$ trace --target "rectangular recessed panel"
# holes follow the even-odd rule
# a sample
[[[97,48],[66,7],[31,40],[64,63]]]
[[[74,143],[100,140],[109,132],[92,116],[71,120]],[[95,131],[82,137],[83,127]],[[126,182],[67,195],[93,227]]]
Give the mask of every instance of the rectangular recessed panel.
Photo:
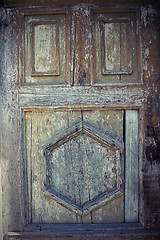
[[[58,22],[54,21],[53,22],[49,22],[33,23],[33,32],[32,51],[33,49],[32,56],[33,61],[32,70],[32,75],[59,75],[59,61],[58,40]]]
[[[24,83],[27,84],[39,85],[43,84],[49,84],[58,85],[67,84],[69,79],[69,60],[68,39],[69,41],[68,33],[68,29],[67,25],[68,23],[67,18],[67,14],[61,12],[61,14],[25,16],[25,24],[24,47]]]
[[[103,74],[109,73],[112,72],[120,71],[120,24],[118,23],[106,23],[108,22],[104,23],[104,60],[104,65]]]
[[[102,24],[102,32],[101,30],[102,36],[101,35],[102,41],[102,74],[130,74],[132,70],[131,69],[131,59],[130,52],[131,52],[130,48],[131,44],[130,45],[129,28],[129,20],[127,19],[108,19],[110,20],[105,20]]]
[[[139,14],[137,10],[134,12],[123,12],[119,11],[115,12],[111,12],[106,9],[100,10],[93,12],[93,16],[94,26],[92,31],[93,33],[93,44],[93,79],[92,81],[93,85],[119,84],[130,83],[134,83],[139,82],[141,77],[140,73],[141,59],[140,61],[141,52],[139,48],[140,47],[139,36],[139,18],[137,18],[138,14]]]

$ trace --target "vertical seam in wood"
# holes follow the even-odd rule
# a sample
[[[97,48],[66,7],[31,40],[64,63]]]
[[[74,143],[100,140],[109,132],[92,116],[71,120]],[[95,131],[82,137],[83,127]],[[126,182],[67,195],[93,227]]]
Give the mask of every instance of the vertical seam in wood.
[[[0,240],[3,240],[3,233],[2,220],[2,193],[1,180],[1,166],[0,168]]]

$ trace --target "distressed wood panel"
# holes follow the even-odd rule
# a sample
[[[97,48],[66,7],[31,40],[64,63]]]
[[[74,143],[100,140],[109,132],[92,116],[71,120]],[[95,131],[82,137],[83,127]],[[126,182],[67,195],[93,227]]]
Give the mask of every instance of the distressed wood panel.
[[[32,218],[32,222],[51,222],[55,223],[60,222],[64,223],[71,222],[76,223],[79,221],[79,217],[76,214],[60,205],[56,202],[51,201],[47,196],[43,194],[42,176],[43,172],[42,163],[43,165],[43,148],[42,146],[44,142],[56,134],[63,129],[67,128],[73,122],[78,121],[79,117],[82,117],[80,112],[73,113],[67,112],[48,113],[44,112],[33,112],[32,114],[32,169],[29,170],[32,172],[32,186],[31,184],[32,192],[32,198],[30,199],[32,207],[32,212],[30,213]],[[34,164],[33,162],[34,158]]]
[[[104,9],[102,10],[96,10],[92,15],[92,20],[94,25],[93,40],[94,51],[93,66],[94,77],[93,84],[96,85],[105,85],[109,83],[115,84],[116,83],[132,83],[141,82],[141,76],[139,75],[138,68],[140,67],[140,63],[137,59],[139,50],[139,34],[135,34],[138,28],[139,21],[136,21],[136,16],[138,16],[138,12],[127,13],[125,12],[118,12],[112,13]],[[139,52],[139,57],[141,55]]]
[[[65,222],[75,223],[86,222],[99,222],[98,217],[102,221],[107,221],[105,213],[109,207],[111,201],[116,210],[114,218],[118,217],[120,222],[123,221],[124,211],[124,206],[123,197],[117,197],[123,194],[123,158],[120,152],[109,147],[110,143],[105,146],[105,142],[102,143],[95,139],[100,135],[103,139],[107,133],[107,128],[112,133],[111,129],[115,129],[116,141],[120,142],[118,148],[123,142],[123,137],[120,133],[123,129],[123,111],[119,110],[115,111],[102,110],[97,112],[91,111],[62,111],[42,112],[38,111],[26,113],[26,124],[27,164],[28,168],[27,173],[27,177],[32,180],[28,181],[30,194],[28,194],[30,209],[30,219],[34,222],[52,222],[56,223]],[[82,121],[82,129],[80,133],[66,142],[66,140],[56,147],[51,144],[56,135],[64,131],[68,131],[68,127],[70,127]],[[94,133],[94,128],[90,125],[83,126],[82,118],[86,118],[86,120],[93,119],[100,111],[101,119],[97,116],[98,121],[101,120],[101,127],[97,124],[99,131]],[[73,210],[68,204],[69,201],[74,202],[83,209],[81,213]],[[46,150],[50,152],[47,158],[45,167],[43,167],[43,156],[44,142]],[[43,181],[46,177],[45,186],[49,186],[49,192],[44,195]],[[114,198],[119,200],[115,200],[115,204],[113,204]],[[119,210],[123,205],[123,211]],[[109,218],[109,222],[112,222],[112,218]],[[65,198],[70,199],[67,203]],[[104,141],[115,141],[109,139]],[[115,116],[113,121],[109,121]],[[91,123],[96,125],[96,121]],[[105,133],[103,137],[102,129]],[[59,143],[59,137],[56,137]],[[108,211],[107,215],[111,217]],[[45,170],[46,176],[43,175]],[[101,207],[102,211],[98,211]],[[70,139],[68,134],[67,138]],[[56,198],[61,200],[57,201]],[[52,193],[54,196],[52,199]]]
[[[69,44],[69,22],[68,13],[64,11],[59,14],[57,10],[57,15],[54,11],[52,15],[47,14],[43,15],[35,15],[27,16],[27,13],[25,13],[24,22],[25,26],[24,31],[24,43],[22,38],[22,56],[23,54],[23,48],[24,50],[24,73],[22,71],[23,78],[21,83],[28,84],[52,84],[56,84],[65,85],[69,83],[69,73],[70,75],[69,66],[70,57]],[[20,29],[23,33],[23,24]]]
[[[118,18],[116,19],[112,19],[104,20],[101,25],[101,31],[102,47],[101,45],[102,51],[102,74],[129,74],[132,72],[131,67],[131,57],[130,55],[131,51],[130,46],[131,48],[130,35],[130,24],[129,19]]]
[[[59,75],[59,32],[58,34],[59,29],[58,22],[54,21],[49,21],[51,22],[40,22],[32,23],[32,47],[31,47],[33,52],[31,53],[32,55],[31,59],[32,61],[32,76],[57,75]]]
[[[138,198],[139,200],[139,139],[138,134],[139,130],[138,115],[138,111],[134,110],[126,110],[126,114],[125,123],[126,127],[125,132],[125,157],[126,161],[125,166],[125,222],[138,222],[138,217],[139,203]]]
[[[90,9],[87,7],[83,8],[85,7],[79,6],[81,7],[76,7],[74,10],[74,23],[75,31],[73,34],[75,35],[73,45],[74,45],[73,60],[74,66],[73,73],[74,71],[73,78],[73,85],[78,85],[82,86],[91,85],[91,72],[90,68],[91,50],[91,34],[90,13]]]
[[[88,110],[89,111],[84,111],[83,116],[84,121],[89,121],[93,124],[98,125],[99,129],[103,129],[103,132],[106,133],[111,136],[117,141],[123,144],[123,120],[124,118],[123,113],[124,115],[123,110],[109,110],[105,111],[101,110],[102,111],[96,110],[92,111]],[[124,220],[124,202],[123,195],[119,196],[112,201],[110,203],[103,206],[99,209],[92,212],[92,221],[97,223],[110,222],[123,222]],[[121,171],[118,174],[121,180],[123,178],[124,163],[122,160],[120,163],[120,167]],[[124,189],[123,180],[120,184],[120,188],[123,193]],[[118,211],[115,210],[118,209]],[[113,208],[113,213],[112,211]]]

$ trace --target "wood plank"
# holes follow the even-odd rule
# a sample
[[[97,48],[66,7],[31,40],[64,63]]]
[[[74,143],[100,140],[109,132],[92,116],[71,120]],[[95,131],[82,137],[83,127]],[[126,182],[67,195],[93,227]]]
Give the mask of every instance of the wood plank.
[[[139,199],[139,132],[138,111],[136,110],[126,110],[125,123],[126,130],[125,131],[125,184],[125,222],[138,222]]]
[[[75,29],[74,46],[74,55],[73,59],[74,63],[74,74],[73,85],[77,86],[78,85],[83,86],[90,85],[90,68],[91,48],[91,34],[90,17],[89,19],[90,10],[85,7],[80,6],[80,7],[77,6],[74,10],[74,25]]]
[[[144,229],[135,231],[135,229],[129,230],[126,229],[122,230],[116,230],[116,227],[114,230],[106,231],[108,230],[100,231],[102,230],[96,231],[90,231],[88,228],[88,231],[82,231],[72,232],[72,227],[70,232],[67,232],[63,231],[56,233],[58,232],[47,232],[43,231],[37,232],[9,232],[8,234],[8,238],[12,240],[13,239],[35,239],[43,239],[45,240],[50,239],[48,240],[58,239],[62,240],[70,238],[71,239],[82,240],[86,239],[89,240],[93,239],[93,240],[97,239],[102,240],[102,239],[109,240],[124,240],[122,239],[129,240],[143,240],[149,238],[153,239],[158,240],[160,236],[160,230],[146,230]]]
[[[137,87],[139,86],[133,86],[114,87],[102,88],[91,88],[89,87],[80,89],[75,87],[76,88],[65,88],[65,92],[63,87],[52,88],[48,87],[36,87],[32,88],[28,87],[22,88],[20,89],[19,100],[20,107],[31,107],[29,108],[36,107],[69,107],[73,106],[89,107],[93,106],[96,107],[106,107],[110,106],[115,107],[121,106],[119,107],[131,106],[133,109],[133,106],[141,106],[142,104],[144,93],[143,86]]]

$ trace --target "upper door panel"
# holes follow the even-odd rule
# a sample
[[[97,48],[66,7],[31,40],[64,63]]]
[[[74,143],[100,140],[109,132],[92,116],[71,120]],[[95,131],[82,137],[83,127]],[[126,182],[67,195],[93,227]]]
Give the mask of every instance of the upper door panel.
[[[93,68],[94,74],[93,83],[96,85],[102,85],[118,83],[136,83],[140,81],[139,74],[139,64],[137,60],[140,55],[139,46],[139,36],[137,31],[138,27],[138,21],[136,21],[136,16],[137,12],[121,12],[120,10],[116,12],[110,12],[104,9],[94,12],[93,13],[93,22],[94,26],[93,39],[94,58],[93,63]]]
[[[62,84],[66,85],[68,82],[68,78],[69,70],[68,72],[69,56],[68,43],[69,39],[66,32],[68,22],[67,17],[65,12],[63,13],[47,15],[25,16],[25,29],[24,52],[24,83],[27,84]]]

